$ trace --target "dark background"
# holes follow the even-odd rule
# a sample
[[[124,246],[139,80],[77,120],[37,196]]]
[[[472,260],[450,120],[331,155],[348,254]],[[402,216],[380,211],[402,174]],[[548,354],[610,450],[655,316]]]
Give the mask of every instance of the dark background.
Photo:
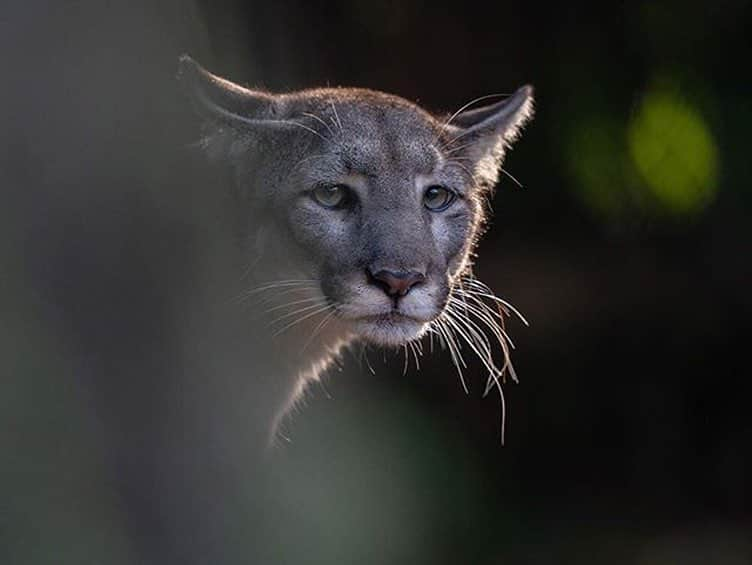
[[[160,157],[153,125],[190,138],[190,128],[179,122],[185,100],[169,93],[179,53],[188,52],[216,73],[241,83],[282,91],[327,84],[364,86],[398,94],[436,111],[452,111],[477,96],[535,85],[538,112],[505,163],[524,188],[503,177],[494,200],[494,221],[479,250],[477,276],[526,315],[531,327],[510,321],[520,385],[507,385],[507,446],[499,446],[499,405],[493,396],[481,399],[485,377],[477,364],[468,371],[471,393],[466,397],[446,354],[427,356],[404,372],[401,353],[368,352],[374,375],[355,349],[311,393],[285,429],[291,442],[275,455],[279,467],[269,488],[278,495],[266,523],[280,563],[746,563],[752,561],[752,420],[750,414],[749,352],[752,273],[752,192],[747,139],[752,128],[750,2],[640,2],[587,5],[497,2],[441,6],[431,2],[280,2],[49,3],[17,4],[0,16],[6,70],[2,138],[3,223],[0,338],[3,360],[0,489],[0,556],[10,563],[135,563],[121,506],[94,445],[108,442],[96,426],[96,402],[72,384],[74,371],[59,362],[71,341],[64,322],[73,316],[50,305],[51,268],[38,252],[61,232],[47,229],[51,218],[74,217],[65,188],[89,204],[73,228],[110,233],[96,221],[100,207],[112,210],[148,172],[149,217],[160,219],[159,181],[172,172]],[[116,230],[118,246],[137,256],[153,237],[169,241],[179,217],[164,218],[164,232],[145,233],[139,220],[123,212]],[[81,308],[101,308],[96,298],[81,296]],[[117,347],[101,334],[98,348]],[[112,112],[112,101],[123,104],[123,115]]]

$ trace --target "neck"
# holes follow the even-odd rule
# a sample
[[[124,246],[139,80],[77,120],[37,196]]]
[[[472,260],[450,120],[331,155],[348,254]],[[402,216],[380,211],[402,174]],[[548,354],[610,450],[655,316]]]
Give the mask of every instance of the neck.
[[[230,297],[223,300],[210,300],[211,324],[207,325],[200,319],[195,327],[211,344],[201,356],[208,387],[215,389],[213,393],[227,398],[229,402],[243,410],[241,421],[253,410],[253,426],[267,438],[275,437],[284,418],[308,385],[319,378],[343,347],[352,341],[352,337],[337,317],[333,309],[315,298],[310,287],[295,289],[291,286],[281,286],[250,276],[242,278],[236,274],[224,279],[236,281],[227,288],[213,290],[209,296]],[[218,412],[217,417],[223,421],[228,415]]]

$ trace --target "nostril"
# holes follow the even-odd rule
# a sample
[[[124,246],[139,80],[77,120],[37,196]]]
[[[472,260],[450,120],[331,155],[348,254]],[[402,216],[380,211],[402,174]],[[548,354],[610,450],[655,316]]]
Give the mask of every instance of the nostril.
[[[416,285],[424,281],[426,276],[417,271],[402,271],[380,270],[374,273],[369,270],[368,274],[372,283],[380,287],[390,296],[404,296]]]

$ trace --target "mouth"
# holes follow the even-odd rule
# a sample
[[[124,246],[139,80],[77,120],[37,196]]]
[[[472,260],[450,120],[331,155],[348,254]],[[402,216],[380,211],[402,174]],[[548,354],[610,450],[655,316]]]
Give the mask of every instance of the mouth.
[[[357,318],[361,321],[366,321],[376,323],[399,323],[412,321],[415,322],[425,322],[425,320],[421,320],[413,316],[404,313],[398,310],[394,309],[389,311],[377,314],[367,315]]]
[[[420,337],[427,331],[430,321],[416,318],[402,313],[396,310],[392,310],[380,314],[363,316],[353,320],[355,332],[362,338],[378,345],[399,346]]]

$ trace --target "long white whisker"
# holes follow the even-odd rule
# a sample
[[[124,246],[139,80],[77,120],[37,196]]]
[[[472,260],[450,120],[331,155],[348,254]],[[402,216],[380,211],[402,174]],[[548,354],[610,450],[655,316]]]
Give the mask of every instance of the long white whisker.
[[[512,181],[519,188],[524,188],[523,184],[507,170],[503,167],[500,167],[500,171]],[[466,161],[474,164],[474,159],[459,157],[453,157],[448,159],[447,158],[447,163],[453,163],[461,167],[460,161]],[[460,146],[445,153],[448,156],[455,152],[472,145],[471,143]],[[462,167],[471,175],[472,180],[476,182],[475,176],[470,173],[466,167]]]
[[[444,143],[442,147],[442,150],[446,148],[451,147],[453,144],[469,134],[472,133],[472,130],[465,130],[465,131],[457,135],[453,138]]]
[[[483,343],[481,336],[468,326],[462,324],[459,318],[454,317],[448,312],[444,312],[447,322],[455,328],[459,336],[463,338],[471,349],[476,354],[479,359],[489,371],[490,373],[494,374],[500,370],[493,364],[490,348],[490,344],[487,341]]]
[[[272,303],[285,295],[296,292],[299,293],[314,291],[316,287],[297,287],[289,288],[274,293],[272,289],[268,289],[264,292],[251,293],[246,295],[241,295],[235,298],[234,301],[239,304],[251,301],[266,304]]]
[[[230,300],[230,302],[241,303],[249,300],[262,294],[267,294],[271,292],[273,296],[280,296],[288,292],[311,290],[315,289],[317,285],[310,283],[293,283],[290,282],[286,283],[280,283],[270,284],[240,292],[239,294]]]
[[[471,304],[464,300],[460,300],[450,296],[450,302],[460,303],[482,321],[493,332],[499,341],[502,341],[502,336],[514,350],[515,345],[504,329],[502,325],[493,318],[498,318],[503,325],[503,317],[497,312],[491,309],[488,305],[471,295],[463,293],[457,293],[464,297],[472,301],[476,304]]]
[[[466,143],[450,149],[446,151],[445,150],[444,156],[448,156],[463,149],[470,147],[474,144],[470,143]]]
[[[466,394],[469,394],[469,390],[465,381],[462,369],[467,367],[457,345],[454,340],[448,328],[444,325],[442,317],[435,321],[435,326],[441,337],[443,338],[442,343],[446,343],[450,356],[457,371],[463,388]]]
[[[295,305],[313,302],[320,302],[320,297],[309,297],[289,302],[272,307],[265,310],[264,313],[269,313],[281,309],[287,308]]]
[[[270,293],[272,289],[268,289],[268,292],[256,295],[255,299],[260,302],[268,303],[279,299],[284,296],[294,293],[298,293],[300,294],[315,290],[316,286],[312,285],[310,286],[294,286],[280,289],[276,292]]]
[[[275,120],[275,123],[294,125],[303,129],[315,135],[320,138],[326,142],[332,141],[315,130],[305,125],[295,121],[291,120]]]
[[[506,417],[506,404],[503,389],[498,379],[494,379],[496,383],[496,387],[499,393],[501,410],[501,428],[500,432],[501,436],[501,445],[503,446],[505,443]]]
[[[527,326],[529,326],[529,324],[523,315],[511,304],[507,301],[493,294],[490,288],[476,279],[469,278],[464,281],[472,288],[474,289],[474,293],[480,296],[484,297],[502,304],[511,311]]]
[[[338,113],[335,105],[333,100],[330,99],[330,104],[332,108],[336,122],[338,126],[341,133],[343,129],[342,123],[338,115]]]
[[[290,166],[290,172],[294,171],[302,164],[309,161],[317,158],[321,158],[329,156],[329,154],[313,154],[315,155],[310,155],[301,159],[295,163],[291,168]]]
[[[311,312],[300,318],[296,319],[274,333],[273,336],[275,337],[280,335],[287,330],[307,319],[311,317],[324,312],[333,306],[327,304],[312,312]]]
[[[312,113],[307,112],[303,112],[302,115],[309,117],[316,120],[325,126],[331,135],[334,136],[334,132],[328,124],[322,119],[318,116]]]
[[[318,281],[312,280],[288,280],[286,281],[279,281],[264,283],[260,285],[244,291],[245,294],[251,294],[269,289],[275,288],[279,288],[283,287],[305,285],[311,285]]]
[[[508,376],[517,383],[517,376],[511,361],[511,354],[514,344],[504,328],[506,318],[514,313],[524,324],[529,325],[527,321],[518,310],[507,301],[496,296],[488,286],[469,275],[460,279],[451,291],[447,304],[441,317],[430,326],[430,335],[436,334],[443,349],[446,342],[453,363],[462,377],[462,367],[467,368],[459,353],[460,345],[456,340],[461,339],[478,359],[488,372],[488,377],[483,395],[484,397],[495,387],[499,393],[501,416],[501,443],[504,444],[506,431],[506,403],[502,384]],[[502,363],[498,366],[493,355],[492,340],[498,344],[502,351]]]
[[[270,326],[276,324],[283,320],[311,310],[318,307],[322,306],[322,302],[320,301],[315,304],[303,307],[287,313],[280,316],[271,321]]]
[[[420,366],[418,352],[418,347],[417,342],[412,342],[412,341],[407,343],[414,358],[416,366],[416,370],[420,372]]]
[[[502,166],[500,169],[503,174],[504,174],[514,182],[518,187],[519,188],[524,188],[522,183],[504,168]]]
[[[313,331],[310,337],[305,344],[301,351],[301,353],[305,351],[319,333],[323,330],[326,325],[333,317],[337,311],[336,306],[334,306],[331,311],[322,319]]]
[[[492,94],[481,96],[465,104],[461,107],[455,112],[442,124],[439,135],[437,137],[441,136],[445,130],[457,116],[471,106],[481,101],[492,98],[496,97],[509,96],[509,94],[501,93]]]
[[[420,371],[420,358],[422,355],[422,351],[419,345],[417,344],[413,344],[412,351],[413,349],[413,353],[415,360],[416,366],[416,370]]]
[[[505,362],[501,369],[502,375],[504,375],[508,372],[513,381],[518,382],[517,376],[511,361],[511,355],[509,349],[509,345],[514,349],[514,344],[504,329],[504,318],[499,312],[495,312],[485,303],[471,293],[470,291],[462,289],[455,289],[459,295],[471,300],[487,313],[482,315],[478,312],[474,312],[495,335],[504,353]],[[490,383],[487,383],[485,394],[490,390]],[[496,317],[499,321],[498,324],[492,317]],[[468,309],[473,306],[467,304]]]
[[[450,163],[459,167],[469,176],[471,181],[475,184],[478,184],[477,176],[464,165],[456,158],[452,159],[448,159],[446,163]]]
[[[489,372],[490,376],[495,380],[498,375],[502,374],[504,367],[500,369],[495,365],[491,351],[490,343],[480,329],[470,320],[461,316],[455,318],[447,312],[445,312],[450,323],[455,326],[457,330]],[[487,382],[486,391],[483,396],[487,395],[488,386]]]
[[[369,360],[367,354],[367,346],[363,346],[362,350],[362,354],[368,368],[372,375],[376,375],[376,373]]]
[[[463,337],[489,371],[489,378],[485,394],[487,394],[489,384],[493,382],[499,392],[501,409],[500,422],[501,444],[504,445],[505,437],[506,405],[502,387],[498,377],[502,372],[494,364],[491,357],[490,350],[486,348],[481,353],[476,346],[480,344],[474,341],[464,332],[458,330]],[[444,315],[447,316],[448,321],[457,325],[468,321],[457,318],[453,318],[451,314],[445,311]],[[466,326],[472,336],[478,339],[480,336],[468,326]]]
[[[527,326],[529,326],[529,322],[525,318],[514,306],[507,301],[498,297],[494,295],[482,293],[478,293],[478,295],[489,299],[497,302],[501,304],[510,310]]]
[[[308,283],[314,283],[319,282],[315,279],[287,279],[289,280],[272,281],[253,288],[245,292],[249,293],[253,293],[265,290],[270,288],[274,288],[284,286],[291,286],[303,284]]]

